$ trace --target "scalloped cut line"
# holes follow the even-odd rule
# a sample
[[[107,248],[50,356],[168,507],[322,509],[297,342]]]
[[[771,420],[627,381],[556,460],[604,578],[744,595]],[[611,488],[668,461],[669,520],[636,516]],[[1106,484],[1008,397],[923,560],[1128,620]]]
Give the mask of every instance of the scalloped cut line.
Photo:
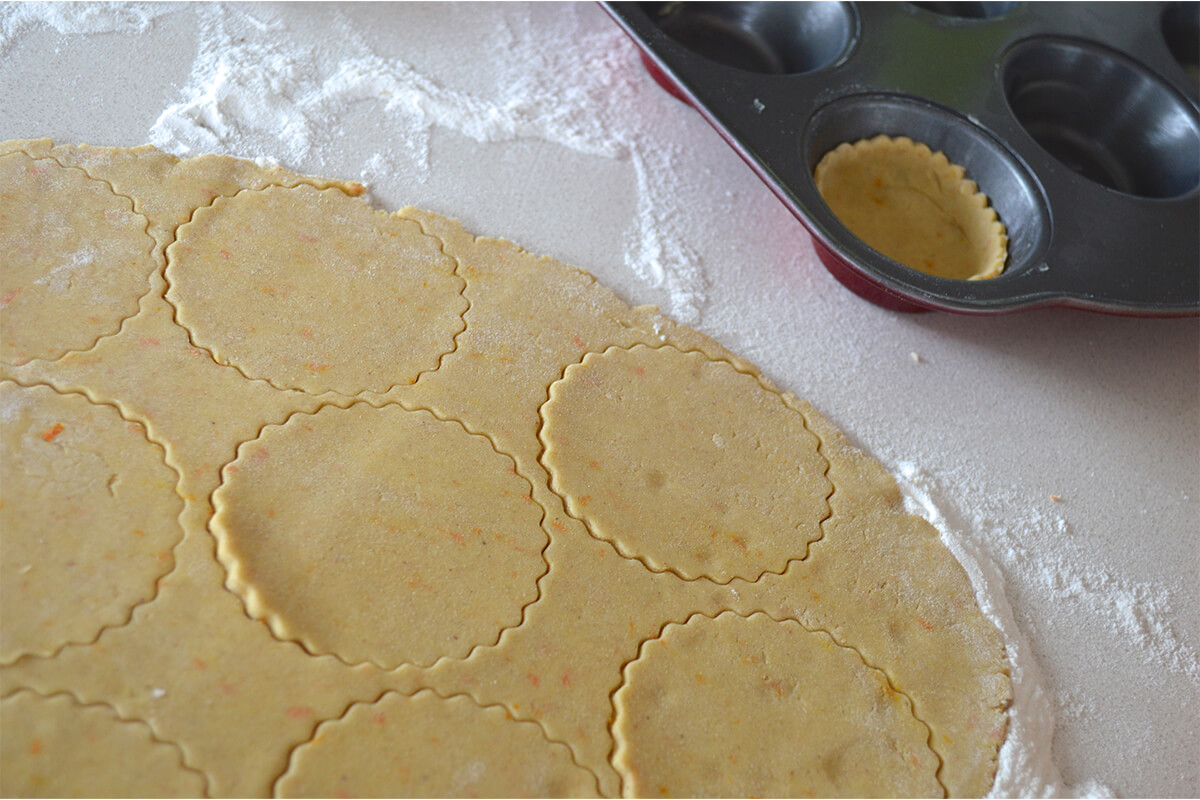
[[[0,577],[6,612],[0,644],[0,663],[9,664],[26,655],[52,657],[66,645],[94,643],[103,631],[128,624],[136,608],[154,600],[160,580],[172,572],[176,563],[174,551],[185,536],[178,519],[185,507],[176,490],[180,474],[166,461],[163,447],[149,438],[143,425],[125,416],[114,404],[95,401],[82,392],[65,392],[46,384],[25,385],[8,379],[0,380],[0,418],[4,419],[2,447],[5,456],[0,467]],[[44,482],[50,474],[58,480],[49,491]],[[8,613],[15,605],[22,613]]]
[[[238,448],[237,458],[222,470],[223,482],[213,495],[212,531],[218,542],[218,557],[227,570],[227,586],[243,599],[249,616],[264,620],[278,639],[299,642],[309,653],[333,655],[347,664],[371,663],[386,670],[412,663],[426,668],[442,657],[463,658],[476,646],[495,643],[502,631],[522,623],[525,608],[540,596],[538,581],[549,569],[543,553],[550,539],[542,525],[546,511],[531,498],[532,484],[517,472],[513,458],[496,450],[489,437],[468,432],[461,423],[394,403],[378,406],[360,400],[347,408],[327,404],[313,413],[297,412],[281,425],[270,425]],[[311,451],[326,454],[316,462],[304,460]]]
[[[455,357],[387,396],[271,396],[268,379],[251,377],[233,363],[213,382],[181,380],[171,369],[186,354],[202,361],[212,356],[180,322],[180,307],[158,300],[167,275],[154,275],[141,319],[89,357],[34,363],[20,369],[19,380],[109,405],[164,451],[187,534],[173,551],[176,575],[159,587],[153,607],[139,606],[124,629],[49,658],[21,658],[3,668],[5,685],[106,703],[122,719],[138,719],[176,745],[215,796],[270,794],[290,758],[344,718],[361,700],[427,690],[561,745],[606,796],[620,792],[620,775],[613,768],[614,698],[645,643],[662,638],[694,615],[764,613],[834,637],[807,637],[855,651],[913,703],[942,764],[941,782],[955,795],[986,792],[995,770],[1010,693],[1000,635],[980,613],[964,573],[928,526],[898,514],[898,493],[880,465],[852,448],[815,409],[778,390],[749,363],[654,311],[628,308],[592,276],[412,209],[423,234],[451,261],[466,290],[450,300],[470,334],[454,339]],[[557,381],[588,352],[666,348],[699,354],[774,393],[755,402],[783,402],[813,437],[826,483],[820,534],[806,549],[794,537],[781,578],[719,585],[709,577],[698,583],[625,555],[584,521],[572,517],[567,500],[551,490],[540,413]],[[448,530],[424,532],[434,570],[418,564],[413,583],[387,587],[412,592],[383,603],[366,585],[396,549],[390,535],[367,569],[342,562],[342,575],[367,576],[350,587],[360,594],[334,599],[371,619],[369,632],[406,620],[455,627],[454,609],[407,603],[424,588],[461,579],[461,595],[491,601],[469,641],[429,642],[420,653],[384,635],[399,658],[386,657],[373,646],[318,648],[293,619],[262,619],[272,597],[248,584],[260,577],[242,568],[210,514],[253,499],[267,521],[288,520],[288,505],[343,501],[355,513],[379,503],[337,496],[362,470],[332,470],[334,478],[290,491],[236,496],[227,491],[238,473],[305,470],[340,455],[355,437],[333,437],[290,458],[276,445],[280,429],[296,430],[332,414],[362,413],[384,440],[379,457],[395,467],[398,448],[386,441],[398,418],[435,418],[477,439],[480,469],[454,461],[455,478],[471,487],[478,471],[521,497],[520,576],[493,575],[494,562],[449,576],[444,544],[454,556],[461,534],[439,506],[417,520]],[[244,162],[206,156],[204,165],[181,162],[179,172],[154,172],[165,161],[151,150],[77,154],[98,175],[129,189],[163,244],[198,209],[226,203],[204,189],[210,180],[229,197],[260,188],[266,173]],[[465,769],[497,739],[478,746],[463,737],[448,767]],[[282,530],[325,535],[318,514],[302,513]],[[195,200],[163,210],[156,193],[184,189]],[[160,347],[149,347],[136,335],[156,325],[172,326]],[[761,733],[753,721],[724,731],[733,744]],[[298,549],[276,561],[301,572],[314,565]],[[495,492],[475,491],[471,502],[495,518]],[[137,771],[138,749],[99,766]],[[668,690],[687,696],[693,671],[681,669]],[[26,750],[3,760],[21,766],[34,757]],[[354,325],[349,309],[335,314],[335,325]],[[169,415],[194,414],[185,427]],[[681,413],[684,436],[695,422]],[[361,727],[345,728],[351,746]],[[337,759],[322,762],[321,770],[339,768]]]
[[[597,795],[596,776],[576,763],[569,747],[547,738],[540,725],[532,721],[516,720],[503,706],[483,705],[466,695],[442,696],[429,689],[422,689],[408,696],[389,690],[374,702],[353,704],[341,717],[320,723],[311,739],[292,750],[286,772],[275,783],[275,797],[403,796],[583,797]],[[475,754],[470,761],[463,762],[463,753]]]
[[[80,167],[64,166],[52,157],[35,157],[20,150],[0,155],[0,219],[0,248],[5,264],[0,273],[0,361],[18,367],[35,360],[55,361],[71,353],[90,351],[103,339],[119,333],[124,323],[139,313],[141,299],[152,290],[150,281],[160,268],[147,218],[138,212],[132,198],[116,192],[108,181],[93,178]]]
[[[177,744],[159,739],[145,721],[122,719],[108,703],[84,704],[67,692],[47,696],[22,688],[0,699],[0,719],[4,734],[0,739],[0,793],[5,797],[207,797],[207,778],[186,763],[182,749]],[[80,740],[88,742],[86,747],[79,746]]]
[[[713,616],[696,612],[683,623],[668,622],[656,637],[642,642],[636,658],[624,666],[621,686],[613,693],[613,766],[621,776],[624,796],[650,796],[669,786],[672,796],[697,796],[735,786],[743,796],[942,796],[945,790],[936,776],[942,763],[930,746],[931,729],[916,716],[911,699],[894,688],[884,672],[866,662],[856,648],[842,644],[827,631],[810,629],[793,619],[779,620],[759,610],[748,615],[726,610]]]
[[[791,562],[805,559],[812,544],[823,537],[823,523],[830,516],[829,498],[834,490],[819,438],[809,428],[803,415],[757,377],[699,351],[637,345],[631,348],[610,347],[602,353],[588,353],[551,385],[540,411],[541,462],[551,477],[551,488],[565,498],[567,510],[597,538],[610,543],[623,557],[637,560],[653,572],[670,572],[685,580],[707,579],[723,585],[737,579],[755,582],[765,574],[782,574]]]
[[[445,253],[441,240],[425,233],[416,222],[379,211],[335,187],[322,190],[305,183],[244,190],[196,209],[166,250],[166,298],[194,344],[207,350],[218,364],[233,367],[249,380],[264,380],[277,389],[353,397],[366,392],[383,393],[416,382],[421,374],[438,369],[466,328],[465,280],[456,273],[457,262]]]
[[[944,154],[906,137],[880,136],[839,145],[822,157],[814,172],[816,187],[832,211],[853,234],[880,253],[915,270],[943,278],[983,281],[1002,274],[1007,257],[1007,232],[987,198],[965,174],[964,168],[950,162]]]

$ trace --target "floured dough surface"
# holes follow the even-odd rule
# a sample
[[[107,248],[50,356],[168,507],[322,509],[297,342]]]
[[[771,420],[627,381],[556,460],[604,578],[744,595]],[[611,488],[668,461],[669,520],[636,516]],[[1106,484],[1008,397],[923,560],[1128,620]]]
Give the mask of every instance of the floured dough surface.
[[[358,403],[347,409],[329,406],[312,415],[297,414],[281,426],[271,426],[239,449],[239,457],[225,468],[225,480],[214,496],[213,528],[231,588],[243,596],[252,615],[267,619],[278,636],[303,643],[310,652],[334,654],[350,664],[368,661],[389,669],[410,661],[427,666],[442,656],[463,657],[476,645],[494,643],[502,629],[519,624],[523,607],[537,598],[536,580],[548,569],[541,554],[549,539],[540,524],[544,512],[532,499],[530,482],[516,474],[512,459],[497,452],[485,436],[469,434],[459,423],[439,420],[428,412]]]
[[[818,451],[818,439],[806,430],[803,418],[751,375],[739,372],[729,363],[672,347],[643,347],[589,354],[550,387],[549,399],[542,409],[543,461],[573,515],[586,521],[596,536],[612,542],[624,555],[642,560],[653,569],[672,571],[688,579],[706,577],[724,583],[735,577],[754,580],[765,572],[782,572],[788,560],[805,557],[809,543],[821,537],[820,523],[828,516],[827,498],[832,489],[825,477],[828,464]]]
[[[838,219],[869,246],[909,267],[939,277],[972,280],[994,278],[1002,273],[1007,255],[1006,231],[988,200],[966,176],[963,167],[950,163],[944,154],[905,137],[881,136],[840,145],[825,155],[817,165],[814,176],[818,190]]]
[[[682,625],[668,625],[659,638],[646,642],[637,659],[625,668],[625,681],[614,697],[615,760],[626,796],[840,796],[863,797],[885,793],[892,796],[942,796],[936,777],[939,761],[928,745],[929,729],[915,718],[909,699],[895,692],[882,672],[867,666],[855,650],[839,645],[827,632],[807,630],[793,620],[776,621],[761,613],[745,618],[727,611],[713,619],[698,614]]]
[[[154,241],[147,232],[147,219],[134,212],[132,200],[115,194],[108,183],[90,178],[82,169],[65,167],[50,158],[33,158],[22,151],[0,154],[0,360],[19,365],[33,359],[55,359],[69,351],[89,349],[102,336],[117,333],[122,320],[137,313],[138,299],[150,289],[149,276],[158,266],[152,255]],[[31,205],[28,197],[43,196],[52,202]]]
[[[0,764],[0,794],[6,797],[194,797],[203,795],[205,788],[204,776],[186,766],[178,748],[158,740],[143,722],[119,720],[107,706],[82,706],[64,693],[47,698],[22,690],[0,701]]]
[[[176,491],[178,476],[165,462],[162,448],[148,441],[141,425],[124,419],[114,407],[98,405],[79,394],[62,395],[44,386],[28,388],[0,380],[0,435],[4,454],[0,461],[0,593],[3,605],[3,624],[0,628],[0,663],[9,663],[26,654],[50,655],[66,643],[92,641],[105,626],[125,623],[134,606],[155,596],[157,580],[174,568],[172,549],[183,536],[177,519],[184,506]]]
[[[516,721],[499,707],[482,708],[464,697],[442,698],[427,690],[410,697],[390,693],[374,703],[355,705],[344,717],[320,725],[313,740],[297,748],[290,760],[289,769],[275,787],[279,797],[597,797],[595,776],[575,764],[567,747],[547,741],[535,724]]]
[[[216,796],[714,794],[983,795],[992,784],[1011,691],[1002,639],[977,605],[967,576],[927,523],[904,512],[894,481],[806,403],[776,389],[753,365],[650,308],[631,308],[588,274],[415,208],[388,215],[361,201],[362,187],[215,156],[179,160],[149,148],[126,150],[28,141],[0,143],[0,159],[37,163],[101,188],[137,216],[151,259],[117,328],[54,356],[0,361],[3,426],[3,612],[0,702],[5,703],[4,779],[52,767],[96,786],[160,760],[204,783],[151,791]],[[74,227],[70,196],[34,184],[6,200],[21,212]],[[142,742],[89,762],[91,725],[75,721],[81,713]],[[53,342],[63,326],[53,315],[34,315],[17,326],[29,342]],[[34,284],[71,260],[61,247],[30,276]],[[105,600],[80,598],[100,586]]]
[[[323,191],[302,185],[241,192],[197,210],[168,251],[168,296],[196,343],[209,349],[219,363],[235,366],[248,377],[265,379],[277,387],[317,393],[334,391],[352,396],[365,390],[384,391],[397,384],[414,382],[422,371],[436,368],[442,355],[454,349],[454,337],[463,330],[463,284],[435,238],[424,235],[417,224],[378,212],[334,187]]]

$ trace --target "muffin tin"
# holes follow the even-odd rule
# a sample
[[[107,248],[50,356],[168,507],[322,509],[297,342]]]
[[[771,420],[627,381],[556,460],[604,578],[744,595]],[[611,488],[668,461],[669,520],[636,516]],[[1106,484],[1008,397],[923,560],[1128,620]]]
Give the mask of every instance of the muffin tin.
[[[990,314],[1047,306],[1069,306],[1104,312],[1152,316],[1200,315],[1200,86],[1197,82],[1200,5],[1193,3],[1034,3],[976,2],[923,3],[613,2],[604,7],[641,48],[647,66],[663,86],[698,109],[809,229],[821,260],[839,280],[866,298],[889,308]],[[818,193],[811,174],[820,157],[838,144],[882,134],[911,137],[947,154],[986,193],[1007,229],[1010,250],[1004,274],[990,280],[966,281],[931,276],[903,266],[862,243],[837,220]]]

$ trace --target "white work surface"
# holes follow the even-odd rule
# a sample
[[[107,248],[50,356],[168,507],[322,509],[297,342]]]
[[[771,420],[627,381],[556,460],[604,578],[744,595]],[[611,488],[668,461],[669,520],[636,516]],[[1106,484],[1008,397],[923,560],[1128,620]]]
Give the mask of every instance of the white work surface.
[[[382,209],[414,205],[459,218],[474,233],[501,236],[590,271],[631,304],[654,304],[758,364],[779,386],[806,398],[898,476],[922,513],[940,520],[946,540],[981,559],[975,574],[985,607],[1003,626],[1017,676],[1013,745],[1003,755],[1001,792],[1200,796],[1200,326],[1196,320],[1149,320],[1050,310],[992,318],[886,312],[848,293],[823,270],[803,228],[695,112],[665,93],[643,72],[635,48],[596,5],[416,5],[56,6],[0,5],[0,139],[50,137],[62,143],[133,146],[150,142],[179,155],[214,152],[275,161],[300,172],[365,182]],[[1129,270],[1154,269],[1149,253]]]

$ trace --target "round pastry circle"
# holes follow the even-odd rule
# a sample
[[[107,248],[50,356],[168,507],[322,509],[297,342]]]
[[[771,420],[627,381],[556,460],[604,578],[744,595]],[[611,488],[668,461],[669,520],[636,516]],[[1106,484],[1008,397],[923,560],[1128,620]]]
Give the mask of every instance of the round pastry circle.
[[[736,371],[731,364],[668,346],[653,348],[640,345],[628,350],[616,348],[589,354],[553,384],[542,410],[543,462],[552,477],[552,487],[565,497],[570,513],[586,522],[594,535],[613,543],[624,556],[637,558],[655,571],[672,571],[686,579],[706,577],[723,583],[735,578],[754,580],[766,572],[782,572],[789,560],[805,557],[808,545],[820,537],[832,487],[826,476],[827,464],[800,414],[751,376]]]
[[[176,492],[178,474],[165,463],[163,450],[148,440],[141,425],[125,420],[113,407],[98,405],[77,394],[61,394],[43,385],[28,388],[6,381],[0,383],[0,503],[0,592],[4,609],[20,609],[20,613],[5,613],[0,632],[0,663],[10,663],[25,654],[50,656],[65,644],[91,642],[104,627],[126,623],[133,607],[156,596],[156,581],[174,567],[173,547],[183,538],[178,519],[184,504]]]
[[[206,795],[206,781],[200,773],[185,766],[179,748],[154,738],[149,727],[141,722],[121,720],[108,706],[83,706],[64,693],[45,698],[24,689],[0,700],[0,761],[5,767],[0,773],[0,794],[6,797],[196,797]]]
[[[334,654],[348,663],[371,662],[386,669],[413,662],[427,667],[442,656],[463,657],[476,645],[495,643],[501,630],[521,623],[523,608],[538,597],[537,581],[548,569],[541,553],[549,541],[541,525],[544,510],[531,498],[531,484],[516,473],[512,459],[497,452],[486,437],[469,433],[458,423],[439,420],[430,413],[389,405],[378,408],[359,402],[345,409],[327,405],[314,414],[294,414],[285,424],[266,427],[257,438],[242,445],[214,496],[213,529],[230,588],[242,596],[252,617],[265,619],[278,637],[302,643],[310,652]]]
[[[390,692],[375,703],[354,705],[342,718],[321,724],[313,739],[294,750],[288,770],[276,784],[276,797],[597,797],[594,775],[575,764],[567,747],[547,740],[535,723],[514,720],[499,707],[481,707],[462,695],[444,699],[426,689],[410,697]]]
[[[465,326],[464,281],[454,273],[455,262],[442,252],[440,240],[424,234],[417,223],[378,211],[337,189],[319,190],[304,184],[289,188],[276,186],[219,198],[209,207],[197,209],[167,251],[168,299],[177,307],[179,320],[219,363],[235,366],[249,378],[265,379],[278,388],[352,395],[414,382],[421,372],[436,368]]]
[[[746,618],[729,611],[714,618],[695,614],[685,624],[667,624],[659,638],[644,642],[638,657],[625,668],[625,681],[614,696],[614,766],[622,777],[624,796],[727,796],[794,797],[944,796],[944,791],[936,777],[940,762],[928,745],[929,729],[914,717],[909,699],[893,690],[882,672],[865,664],[855,650],[839,645],[826,632],[810,631],[791,620],[777,621],[760,612]]]
[[[817,189],[832,211],[851,232],[875,250],[915,270],[941,277],[970,280],[988,279],[1002,274],[1007,256],[1006,232],[987,198],[959,165],[950,163],[946,156],[906,137],[881,136],[840,145],[824,155],[813,172]]]
[[[157,267],[153,254],[155,243],[147,232],[147,219],[134,212],[131,199],[114,194],[108,183],[89,178],[81,169],[65,168],[52,159],[35,159],[20,151],[0,156],[0,247],[4,259],[0,275],[0,360],[17,366],[33,359],[56,359],[73,350],[88,350],[101,337],[119,332],[121,321],[137,313],[139,298],[150,289],[149,278]]]

